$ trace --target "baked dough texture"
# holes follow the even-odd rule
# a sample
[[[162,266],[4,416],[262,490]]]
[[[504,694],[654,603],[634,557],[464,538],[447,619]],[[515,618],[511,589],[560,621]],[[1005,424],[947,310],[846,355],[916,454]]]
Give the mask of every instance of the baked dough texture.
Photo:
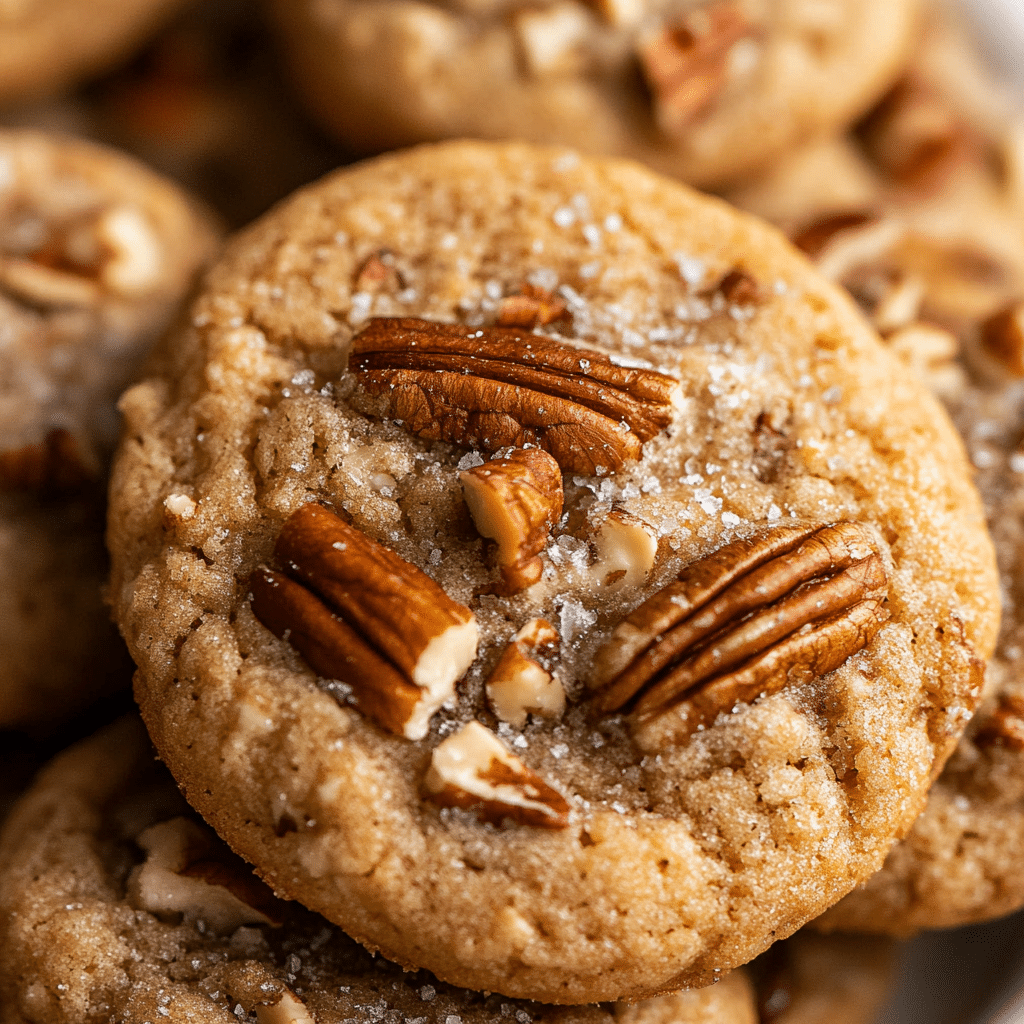
[[[423,972],[409,973],[366,951],[320,917],[295,904],[278,901],[190,811],[164,768],[156,764],[142,724],[133,716],[116,723],[61,755],[48,765],[13,813],[0,840],[0,1019],[6,1024],[78,1024],[90,1020],[153,1021],[163,1018],[195,1024],[228,1024],[241,1018],[265,1024],[373,1024],[381,1021],[435,1024],[601,1024],[758,1024],[754,992],[743,971],[735,972],[716,985],[626,1006],[555,1007],[457,989]],[[805,998],[799,988],[793,991],[793,1003]]]
[[[211,258],[220,238],[212,217],[173,184],[113,150],[40,132],[0,131],[0,308],[3,314],[4,343],[0,352],[0,590],[0,727],[27,727],[39,732],[49,731],[104,692],[129,685],[130,665],[100,593],[108,570],[104,543],[106,473],[119,430],[115,400],[138,372],[150,346],[182,304],[200,268]]]
[[[233,240],[183,324],[160,345],[145,379],[121,399],[127,426],[113,475],[109,527],[114,611],[138,667],[136,693],[153,740],[193,806],[280,893],[299,900],[388,957],[467,987],[558,1003],[635,998],[708,982],[799,928],[879,867],[892,842],[910,826],[981,694],[981,667],[999,628],[994,557],[958,436],[939,406],[884,349],[851,304],[765,225],[631,164],[524,146],[462,143],[417,149],[357,166],[310,186]],[[541,552],[538,582],[508,597],[463,500],[458,475],[486,461],[478,450],[418,436],[346,369],[352,337],[381,315],[460,324],[483,337],[526,285],[565,313],[531,336],[607,352],[626,367],[661,371],[682,383],[672,420],[617,470],[563,471],[564,509]],[[760,543],[792,523],[855,523],[885,569],[885,621],[872,639],[822,675],[791,666],[788,685],[720,706],[683,739],[666,713],[645,734],[631,714],[597,715],[590,685],[595,654],[619,621],[688,566],[714,567],[714,553],[744,538]],[[318,678],[290,642],[267,629],[251,610],[254,570],[275,563],[274,545],[288,517],[310,503],[331,506],[353,526],[418,567],[475,614],[481,632],[477,658],[422,740],[394,735],[360,712],[349,686]],[[428,798],[425,788],[438,746],[474,720],[566,801],[564,828],[536,828],[512,811],[499,826]],[[562,642],[557,671],[569,700],[560,717],[498,722],[483,684],[513,634],[536,616],[554,623]],[[600,535],[613,511],[637,519],[656,544],[650,566],[608,573]]]
[[[274,9],[295,83],[318,119],[356,152],[365,153],[447,138],[519,139],[574,146],[586,152],[629,157],[694,184],[718,183],[757,168],[809,137],[841,130],[872,104],[894,80],[914,38],[919,4],[905,0],[870,5],[854,0],[593,0],[555,0],[529,5],[497,0],[278,0]]]
[[[959,25],[932,17],[918,52],[893,96],[868,117],[866,132],[794,153],[763,178],[734,191],[729,198],[774,220],[798,238],[814,236],[813,225],[852,219],[813,253],[820,268],[850,289],[883,332],[889,345],[945,403],[967,444],[1000,567],[1003,622],[999,642],[987,669],[985,701],[930,795],[928,805],[905,840],[893,848],[882,869],[822,917],[815,926],[907,935],[924,928],[955,927],[1000,916],[1024,906],[1024,870],[1019,853],[1024,837],[1024,588],[1024,394],[1021,383],[1024,369],[1011,346],[993,346],[1002,313],[1016,308],[1024,291],[1024,213],[1021,203],[1020,125],[1010,114],[1007,98],[986,73],[970,39]],[[899,169],[878,158],[896,152],[897,137],[903,137],[902,153],[932,152],[932,159]]]

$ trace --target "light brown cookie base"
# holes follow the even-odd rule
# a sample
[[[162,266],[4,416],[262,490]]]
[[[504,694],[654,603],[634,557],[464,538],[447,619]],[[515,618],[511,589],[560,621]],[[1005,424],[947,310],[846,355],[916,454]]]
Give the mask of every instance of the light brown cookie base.
[[[154,740],[193,804],[278,889],[342,922],[360,941],[457,984],[559,1002],[642,996],[708,980],[797,928],[878,867],[893,837],[907,829],[979,694],[977,652],[991,650],[997,619],[992,555],[954,430],[928,396],[888,358],[852,308],[766,228],[629,164],[585,161],[567,152],[467,144],[417,150],[354,168],[306,190],[234,242],[184,329],[161,352],[149,378],[122,400],[129,427],[116,474],[110,530],[117,615],[138,664],[137,693]],[[349,403],[351,379],[341,377],[352,327],[374,312],[489,323],[500,298],[543,267],[574,305],[571,337],[650,360],[683,380],[689,413],[645,448],[643,460],[608,478],[565,475],[568,519],[608,491],[662,535],[658,565],[639,591],[594,585],[591,549],[569,530],[545,554],[542,582],[508,602],[479,593],[494,577],[462,503],[456,476],[466,451],[412,438],[400,425],[368,420]],[[592,726],[581,678],[610,627],[681,565],[784,518],[871,523],[890,562],[889,621],[870,645],[828,676],[728,710],[686,743],[642,754],[614,718]],[[247,579],[271,554],[281,523],[310,497],[331,502],[478,612],[484,653],[422,744],[391,736],[323,689],[300,657],[252,616]],[[497,729],[483,701],[483,677],[516,627],[539,613],[559,622],[570,705],[565,721],[497,732],[571,802],[568,829],[496,828],[425,802],[421,790],[431,748],[478,715]],[[699,296],[739,265],[761,291],[747,312]],[[369,256],[385,248],[395,253],[401,284],[372,293],[352,288]],[[763,420],[775,408],[783,444],[766,444]]]
[[[312,112],[355,152],[366,153],[448,138],[518,139],[573,146],[588,153],[635,158],[659,171],[699,185],[723,182],[761,166],[802,140],[839,129],[863,112],[894,78],[908,51],[917,21],[917,3],[864,4],[835,0],[812,4],[801,1],[668,5],[660,1],[592,6],[571,1],[509,12],[504,5],[420,4],[398,0],[280,0],[274,7],[295,79]],[[723,7],[727,24],[737,19],[745,28],[733,46],[726,46],[712,75],[703,67],[693,70],[693,90],[686,90],[686,59],[664,102],[644,82],[637,54],[664,30],[670,40],[675,17],[690,16],[697,25]],[[674,121],[672,91],[687,95],[711,87],[708,96],[682,126],[663,129],[658,118]]]
[[[210,215],[169,182],[124,155],[102,147],[39,132],[0,131],[0,305],[6,334],[0,358],[0,579],[0,725],[50,733],[97,697],[129,685],[131,663],[112,625],[102,591],[108,569],[103,542],[106,472],[119,427],[114,401],[136,375],[154,339],[166,327],[219,240]]]
[[[359,947],[329,923],[296,904],[275,903],[242,862],[195,820],[164,769],[157,765],[140,722],[126,718],[63,754],[48,766],[15,809],[0,842],[0,1019],[5,1024],[79,1024],[84,1020],[186,1020],[195,1024],[255,1019],[260,1024],[281,1024],[289,1011],[303,1024],[367,1024],[392,1019],[430,1024],[497,1024],[757,1024],[753,994],[742,970],[713,987],[629,1006],[555,1007],[456,989],[423,972],[410,974]],[[273,914],[274,924],[259,921],[262,911],[234,898],[224,884]],[[175,860],[181,838],[187,855]]]

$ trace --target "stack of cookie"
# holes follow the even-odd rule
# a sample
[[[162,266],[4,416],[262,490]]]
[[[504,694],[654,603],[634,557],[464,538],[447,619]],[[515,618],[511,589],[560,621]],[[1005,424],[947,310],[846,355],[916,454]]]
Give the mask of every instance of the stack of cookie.
[[[88,1021],[425,1022],[869,1022],[886,992],[891,946],[884,937],[1006,914],[1024,902],[1016,845],[1024,830],[1024,388],[1024,277],[1019,136],[956,28],[912,3],[562,2],[535,7],[400,0],[288,0],[273,12],[308,108],[353,151],[429,141],[316,179],[232,236],[187,296],[217,242],[215,219],[169,184],[117,153],[35,132],[7,132],[0,298],[9,307],[9,435],[0,463],[10,533],[52,519],[61,526],[10,548],[57,568],[9,573],[5,598],[23,614],[20,689],[35,696],[34,729],[124,678],[98,661],[120,652],[60,596],[74,585],[99,607],[100,584],[133,662],[139,711],[58,756],[10,813],[0,843],[0,1021],[75,1024]],[[71,518],[109,472],[108,571],[97,558],[80,574],[60,546],[98,543]],[[117,76],[70,101],[80,124],[89,103],[132,94]],[[79,658],[35,676],[49,635]],[[191,157],[167,157],[190,183],[209,148],[192,138]],[[120,396],[121,442],[110,466],[112,399]],[[621,155],[728,196],[712,199]]]

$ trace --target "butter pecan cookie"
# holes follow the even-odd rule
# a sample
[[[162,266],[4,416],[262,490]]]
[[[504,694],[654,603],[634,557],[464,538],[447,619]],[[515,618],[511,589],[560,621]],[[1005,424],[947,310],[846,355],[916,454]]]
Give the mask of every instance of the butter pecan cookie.
[[[956,25],[932,17],[921,50],[896,90],[846,143],[827,143],[789,158],[762,182],[751,182],[731,196],[785,225],[826,274],[847,286],[879,328],[891,349],[945,402],[967,444],[985,506],[1002,578],[1003,626],[988,672],[985,701],[929,797],[928,807],[879,872],[816,922],[816,926],[907,934],[922,928],[956,926],[999,916],[1024,906],[1024,873],[1018,853],[1024,840],[1024,505],[1024,215],[1020,175],[1021,127],[1009,116],[1007,100],[985,75],[970,41]],[[878,155],[917,152],[900,167]]]
[[[304,190],[234,240],[181,327],[160,346],[146,378],[121,399],[127,426],[114,473],[109,531],[115,613],[139,667],[136,692],[153,739],[193,805],[271,883],[392,958],[466,986],[559,1003],[638,997],[709,981],[793,931],[878,868],[893,838],[907,829],[974,707],[999,620],[994,558],[957,434],[938,405],[883,348],[851,304],[768,227],[634,165],[522,145],[462,144],[420,149],[351,168]]]
[[[113,151],[40,133],[0,131],[0,305],[5,339],[0,352],[0,577],[0,727],[50,728],[105,691],[127,684],[130,665],[100,593],[108,569],[104,545],[106,471],[119,429],[114,401],[136,374],[152,342],[177,310],[201,265],[212,255],[217,234],[208,217],[167,181]]]
[[[837,0],[549,0],[532,4],[495,0],[278,0],[275,9],[295,80],[313,112],[346,143],[362,153],[451,137],[516,138],[575,146],[593,153],[634,157],[661,171],[701,185],[721,181],[755,168],[812,135],[841,129],[873,103],[894,79],[913,35],[918,4],[912,0],[874,4]]]
[[[757,1024],[754,993],[742,970],[713,986],[626,1006],[556,1007],[453,988],[424,972],[408,973],[363,949],[328,922],[295,903],[280,901],[187,807],[166,770],[156,764],[141,722],[129,717],[55,758],[20,802],[0,839],[0,1018],[7,1024],[74,1024],[93,1019],[276,1024],[368,1024],[395,1021],[450,1024]]]
[[[184,0],[88,0],[4,0],[0,5],[0,106],[55,93],[114,65],[147,37],[174,8],[182,6]]]

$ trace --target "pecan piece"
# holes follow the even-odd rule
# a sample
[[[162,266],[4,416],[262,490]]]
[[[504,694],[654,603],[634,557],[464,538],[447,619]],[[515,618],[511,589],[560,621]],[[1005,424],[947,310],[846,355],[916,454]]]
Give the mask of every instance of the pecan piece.
[[[998,361],[1011,374],[1016,377],[1024,377],[1024,303],[1016,302],[995,313],[981,325],[981,340],[984,350]]]
[[[285,904],[253,873],[252,869],[201,826],[188,818],[178,817],[151,826],[138,836],[137,843],[147,854],[145,862],[133,870],[127,882],[127,897],[134,908],[158,914],[184,914],[204,920],[215,932],[229,933],[242,924],[280,924],[284,918]]]
[[[656,560],[658,543],[656,533],[650,525],[620,507],[613,507],[592,537],[597,558],[591,570],[599,586],[638,586],[646,580]]]
[[[280,995],[276,1002],[255,1005],[255,1013],[258,1024],[315,1024],[314,1019],[304,1003],[290,990],[285,989]]]
[[[501,327],[507,327],[529,329],[550,324],[566,316],[567,306],[564,300],[544,289],[527,284],[518,294],[507,296],[501,300],[496,319],[496,324]]]
[[[98,471],[90,469],[81,458],[79,447],[73,435],[66,428],[56,428],[49,431],[42,442],[0,452],[0,491],[62,491],[78,489],[98,477]]]
[[[986,719],[975,734],[974,742],[980,749],[995,746],[1001,746],[1018,753],[1024,751],[1024,697],[1012,695],[1003,695],[996,708]]]
[[[839,212],[823,216],[798,230],[791,239],[796,246],[813,259],[821,253],[836,235],[846,231],[861,228],[877,220],[877,216],[869,211],[855,211]]]
[[[898,184],[917,189],[934,189],[942,186],[961,165],[984,160],[983,146],[977,131],[941,96],[925,83],[909,78],[897,84],[862,123],[858,130],[868,157],[889,177]]]
[[[482,536],[495,540],[498,544],[497,559],[504,582],[492,592],[512,595],[540,580],[543,566],[539,555],[546,545],[553,525],[562,514],[563,498],[561,472],[554,458],[539,448],[514,450],[505,458],[495,459],[461,473],[460,478],[472,519]]]
[[[721,0],[700,7],[640,41],[638,53],[643,74],[654,96],[656,118],[661,129],[669,135],[679,135],[715,101],[727,82],[730,50],[741,39],[753,36],[754,30],[737,0]]]
[[[468,608],[452,600],[429,576],[320,505],[306,503],[286,521],[276,542],[275,554],[285,571],[259,570],[249,579],[253,612],[262,624],[296,648],[318,675],[350,685],[354,704],[387,730],[417,741],[425,736],[432,716],[454,693],[454,686],[475,658],[478,635],[476,619]]]
[[[510,328],[494,327],[478,329],[411,318],[375,318],[354,338],[349,366],[368,395],[386,397],[387,413],[419,437],[487,451],[531,445],[550,451],[563,470],[584,474],[614,471],[640,457],[642,444],[669,424],[680,397],[681,383],[674,378],[656,371],[616,365],[607,355]]]
[[[670,732],[681,739],[735,704],[832,671],[869,642],[886,619],[887,572],[869,531],[859,523],[843,522],[823,527],[783,527],[763,537],[733,542],[683,570],[678,579],[647,600],[616,627],[607,643],[597,653],[591,686],[595,689],[594,706],[599,713],[614,713],[629,705],[640,729],[671,710],[675,715]]]
[[[528,714],[532,713],[543,717],[560,717],[565,707],[565,690],[553,671],[553,662],[560,648],[560,636],[551,624],[543,619],[532,619],[521,628],[502,654],[487,680],[486,691],[489,702],[498,718],[521,729],[526,723]]]
[[[432,753],[431,764],[424,781],[424,788],[428,799],[441,806],[474,810],[479,819],[499,826],[506,817],[521,824],[553,829],[567,827],[570,807],[564,797],[508,750],[495,735],[475,720],[441,742]]]

